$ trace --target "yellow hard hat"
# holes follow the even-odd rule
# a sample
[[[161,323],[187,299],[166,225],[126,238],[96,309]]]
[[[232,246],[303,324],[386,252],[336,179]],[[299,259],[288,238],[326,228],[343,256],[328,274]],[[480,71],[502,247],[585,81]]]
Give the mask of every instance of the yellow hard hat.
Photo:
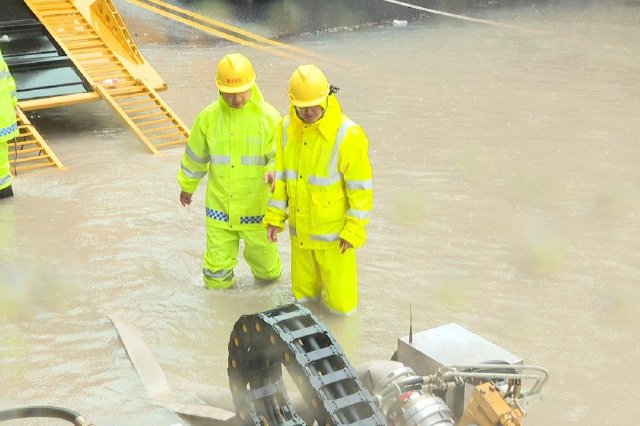
[[[256,76],[254,69],[250,61],[244,55],[237,53],[227,54],[218,62],[216,69],[216,86],[221,92],[228,93],[238,93],[247,91],[254,85]]]
[[[295,107],[307,107],[321,105],[326,99],[330,91],[330,85],[324,73],[314,65],[309,64],[299,66],[293,73],[289,81],[288,91],[288,95],[291,102]]]

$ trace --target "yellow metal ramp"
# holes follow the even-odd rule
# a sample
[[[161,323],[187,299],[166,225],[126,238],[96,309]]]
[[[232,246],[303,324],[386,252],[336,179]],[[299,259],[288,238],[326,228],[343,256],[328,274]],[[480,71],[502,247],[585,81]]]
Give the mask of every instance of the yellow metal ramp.
[[[133,69],[143,65],[143,60],[121,18],[110,0],[81,1],[75,0],[23,0],[66,53],[94,89],[122,118],[151,152],[158,153],[160,149],[186,143],[190,131],[159,96],[150,83],[141,78],[134,76]],[[121,60],[125,56],[126,61]]]
[[[37,130],[28,119],[22,110],[18,108],[17,120],[19,129],[19,134],[16,139],[8,142],[11,170],[16,174],[24,171],[47,167],[58,167],[62,169],[63,165],[55,155]]]

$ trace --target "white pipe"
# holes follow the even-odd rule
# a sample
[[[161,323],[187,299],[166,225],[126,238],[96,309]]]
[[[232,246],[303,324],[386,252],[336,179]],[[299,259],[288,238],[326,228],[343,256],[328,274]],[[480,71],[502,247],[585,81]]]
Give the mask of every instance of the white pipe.
[[[469,17],[465,16],[423,7],[400,1],[394,0],[381,0],[386,2],[414,9],[428,12],[433,14],[440,15],[456,19],[488,25],[504,28],[521,30],[522,31],[541,34],[547,34],[548,32],[536,30],[532,30],[513,25],[505,24],[494,21]]]

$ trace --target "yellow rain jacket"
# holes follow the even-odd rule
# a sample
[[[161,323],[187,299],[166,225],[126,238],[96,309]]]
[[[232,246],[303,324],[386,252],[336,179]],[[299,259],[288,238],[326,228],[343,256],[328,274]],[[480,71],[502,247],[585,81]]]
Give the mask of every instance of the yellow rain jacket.
[[[205,202],[208,226],[232,230],[260,229],[271,189],[264,181],[264,174],[275,168],[273,133],[281,116],[276,109],[265,101],[257,85],[254,84],[250,100],[240,109],[234,109],[228,106],[222,96],[199,113],[194,122],[178,174],[178,181],[183,192],[194,193],[202,178],[209,173]],[[254,113],[246,114],[248,108]]]
[[[15,83],[3,58],[0,51],[0,189],[3,189],[11,185],[11,180],[7,141],[15,138],[18,134],[18,128],[16,122],[16,114],[15,109],[18,103]]]
[[[362,128],[344,115],[337,98],[331,94],[323,117],[314,124],[306,124],[298,118],[293,107],[282,121],[276,134],[276,184],[267,209],[264,223],[283,230],[285,221],[288,217],[291,242],[299,247],[311,249],[337,248],[342,238],[356,248],[362,247],[366,239],[365,226],[369,220],[373,202],[372,171],[368,155],[368,140]]]

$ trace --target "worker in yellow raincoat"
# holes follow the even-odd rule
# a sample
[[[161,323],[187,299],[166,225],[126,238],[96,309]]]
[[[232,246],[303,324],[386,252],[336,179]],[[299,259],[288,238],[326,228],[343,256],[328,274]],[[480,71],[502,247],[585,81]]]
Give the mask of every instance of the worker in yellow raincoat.
[[[366,235],[365,226],[369,220],[373,202],[372,170],[368,155],[368,140],[362,128],[343,114],[333,88],[322,71],[313,65],[301,65],[291,76],[288,88],[290,103],[289,115],[284,117],[276,134],[276,181],[264,221],[269,239],[275,243],[288,218],[291,243],[292,292],[297,302],[321,298],[325,306],[334,313],[348,314],[356,309],[358,301],[357,270],[355,250],[364,244]]]
[[[191,204],[192,195],[203,177],[208,174],[208,180],[205,198],[207,241],[202,270],[207,288],[227,288],[233,285],[240,239],[244,242],[244,257],[256,278],[263,280],[272,280],[281,276],[282,266],[277,245],[267,239],[262,224],[271,188],[274,182],[275,154],[273,135],[281,117],[275,108],[265,101],[255,81],[256,77],[252,64],[245,56],[236,53],[225,55],[218,63],[216,69],[216,85],[220,93],[219,98],[201,111],[195,119],[178,174],[178,181],[181,188],[180,201],[183,206]]]
[[[0,53],[0,199],[13,196],[12,183],[12,177],[10,172],[10,168],[8,146],[8,141],[14,139],[18,134],[18,128],[16,120],[17,95],[15,82],[11,75],[1,52]]]

